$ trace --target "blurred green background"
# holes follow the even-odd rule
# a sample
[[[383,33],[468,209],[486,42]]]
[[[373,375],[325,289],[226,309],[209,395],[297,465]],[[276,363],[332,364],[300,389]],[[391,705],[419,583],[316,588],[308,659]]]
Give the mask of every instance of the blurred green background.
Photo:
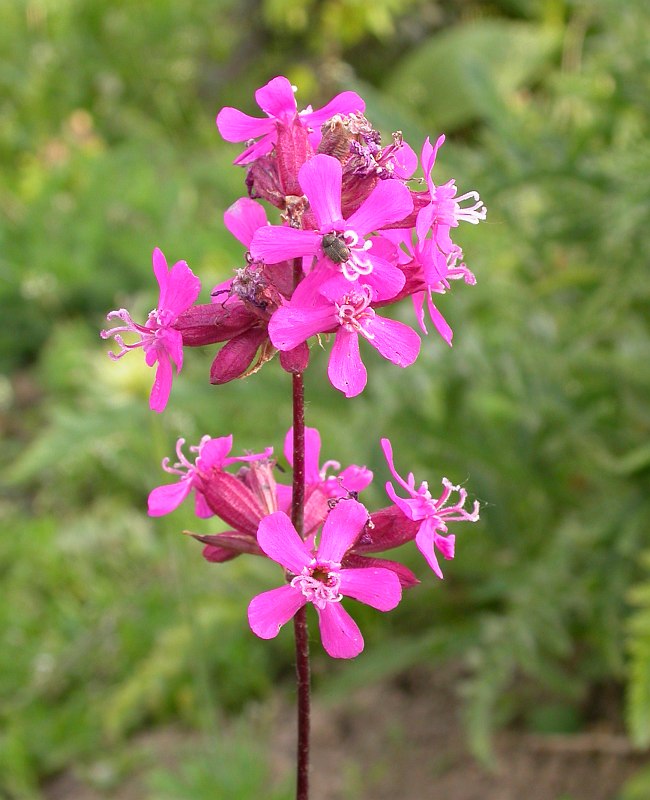
[[[159,245],[171,261],[185,258],[204,283],[202,298],[242,260],[241,247],[224,230],[221,213],[243,192],[244,171],[229,165],[240,149],[221,142],[213,121],[220,106],[234,105],[256,115],[252,92],[274,75],[285,74],[299,87],[298,106],[319,105],[342,89],[355,89],[367,100],[367,115],[387,138],[399,128],[418,153],[425,136],[448,135],[434,174],[439,182],[455,176],[461,191],[478,189],[488,208],[488,222],[457,231],[478,286],[458,286],[438,304],[456,332],[452,350],[432,333],[416,366],[403,372],[368,353],[370,384],[362,396],[347,402],[323,381],[324,357],[316,353],[307,381],[308,423],[321,429],[324,457],[369,465],[377,476],[367,504],[385,505],[379,436],[391,436],[399,467],[436,486],[442,474],[464,484],[483,506],[480,525],[457,525],[457,556],[440,584],[411,550],[403,556],[424,581],[390,617],[354,608],[368,642],[356,663],[330,666],[315,645],[316,680],[342,690],[418,664],[459,658],[469,667],[463,688],[467,733],[474,753],[489,758],[491,731],[514,718],[541,732],[581,730],[591,698],[609,687],[622,699],[630,737],[641,747],[650,744],[650,303],[650,8],[645,0],[439,0],[247,0],[5,0],[0,6],[0,422],[3,434],[0,641],[0,794],[15,800],[36,800],[46,779],[68,769],[111,798],[134,769],[146,770],[153,798],[259,798],[267,767],[247,723],[223,736],[221,723],[292,679],[291,632],[265,644],[249,632],[244,611],[252,594],[276,584],[274,565],[243,558],[222,566],[206,564],[183,528],[215,532],[215,522],[196,523],[187,507],[164,519],[146,518],[146,493],[165,478],[158,465],[179,437],[234,434],[237,450],[281,444],[290,420],[288,377],[273,363],[248,380],[216,388],[206,383],[212,352],[192,351],[162,418],[147,409],[151,375],[137,354],[113,365],[98,334],[108,310],[126,305],[140,319],[156,302],[150,251]],[[137,759],[128,736],[169,724],[184,727],[194,745],[180,774]],[[218,756],[207,756],[212,734],[223,737]]]

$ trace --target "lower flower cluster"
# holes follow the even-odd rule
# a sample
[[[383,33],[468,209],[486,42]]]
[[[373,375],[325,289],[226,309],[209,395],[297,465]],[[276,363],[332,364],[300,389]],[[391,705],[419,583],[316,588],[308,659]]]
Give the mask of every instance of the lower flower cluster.
[[[233,436],[214,438],[204,436],[198,446],[189,449],[197,455],[193,463],[183,453],[184,439],[177,441],[177,462],[163,461],[163,470],[179,477],[178,482],[157,487],[149,494],[149,515],[158,516],[171,512],[193,492],[197,517],[217,516],[233,529],[209,535],[190,534],[204,544],[203,556],[210,562],[224,562],[244,554],[266,557],[278,563],[284,570],[285,584],[254,597],[249,606],[248,617],[252,631],[263,639],[273,638],[301,607],[310,602],[316,609],[323,646],[330,657],[351,659],[362,651],[364,644],[360,630],[340,602],[347,596],[382,611],[390,611],[400,603],[402,591],[419,583],[412,571],[399,562],[372,555],[413,541],[438,577],[443,577],[436,555],[437,550],[446,560],[454,557],[454,535],[448,533],[447,522],[479,520],[478,503],[465,510],[466,491],[443,478],[441,495],[434,500],[425,481],[416,489],[412,473],[406,481],[395,471],[391,444],[386,438],[381,441],[390,471],[408,497],[399,497],[390,482],[385,487],[392,504],[371,514],[358,498],[374,477],[368,468],[351,465],[342,470],[339,463],[331,460],[320,466],[320,435],[315,428],[305,428],[305,499],[304,540],[296,531],[289,518],[292,496],[291,486],[277,482],[272,448],[268,448],[261,453],[230,457]],[[285,437],[285,455],[291,464],[293,429]],[[238,465],[237,473],[225,470]]]

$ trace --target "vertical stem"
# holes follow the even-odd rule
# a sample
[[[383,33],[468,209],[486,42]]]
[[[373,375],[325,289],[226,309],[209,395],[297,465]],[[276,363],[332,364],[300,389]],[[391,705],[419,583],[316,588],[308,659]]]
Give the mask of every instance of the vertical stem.
[[[309,751],[310,729],[310,670],[308,633],[306,617],[306,609],[304,605],[294,616],[294,628],[296,647],[297,705],[297,761],[296,800],[308,800],[309,792]],[[293,402],[293,475],[291,516],[293,524],[300,536],[304,536],[305,457],[305,435],[304,386],[302,374],[292,374]],[[294,264],[294,286],[302,277],[301,259],[295,259]]]
[[[308,800],[309,794],[309,756],[310,734],[310,669],[308,632],[306,620],[306,607],[304,606],[294,615],[294,628],[296,643],[297,704],[297,761],[296,784],[296,800]]]

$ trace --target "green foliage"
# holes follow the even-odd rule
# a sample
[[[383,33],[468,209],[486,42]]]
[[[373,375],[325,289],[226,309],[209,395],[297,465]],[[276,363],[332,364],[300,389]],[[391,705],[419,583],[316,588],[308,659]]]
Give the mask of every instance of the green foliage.
[[[639,748],[647,748],[650,743],[650,580],[646,574],[645,579],[633,587],[629,594],[629,600],[635,609],[628,622],[629,677],[627,703],[627,724],[633,741]],[[650,552],[646,551],[643,558],[643,564],[647,572],[650,568]]]
[[[543,67],[548,66],[558,44],[561,31],[536,24],[486,18],[450,29],[425,41],[400,62],[385,85],[386,93],[412,114],[418,115],[429,129],[450,131],[479,120],[490,119],[499,107],[507,104],[517,90],[539,77]],[[444,76],[444,80],[431,81],[431,75]]]
[[[185,800],[189,798],[196,800],[229,800],[235,796],[239,800],[256,800],[261,797],[271,800],[288,800],[292,795],[292,788],[272,788],[268,762],[265,757],[262,742],[256,738],[251,739],[251,720],[247,720],[233,729],[222,731],[216,747],[213,742],[197,752],[195,748],[183,750],[179,754],[182,766],[176,770],[157,768],[150,776],[151,800]],[[266,734],[271,736],[271,731],[267,729]]]

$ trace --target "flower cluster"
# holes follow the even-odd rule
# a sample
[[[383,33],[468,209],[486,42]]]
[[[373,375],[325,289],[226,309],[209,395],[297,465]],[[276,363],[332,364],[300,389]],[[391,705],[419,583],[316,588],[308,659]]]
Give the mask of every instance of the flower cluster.
[[[183,454],[184,439],[179,439],[176,450],[178,461],[171,466],[169,459],[163,460],[163,470],[180,478],[177,482],[156,487],[149,495],[149,515],[158,516],[174,511],[193,491],[197,517],[216,516],[233,528],[216,534],[190,534],[204,544],[203,557],[210,562],[225,562],[245,553],[271,558],[284,568],[289,584],[255,597],[249,607],[250,628],[262,638],[273,638],[300,607],[311,601],[317,609],[324,648],[332,657],[356,657],[363,647],[363,639],[353,620],[338,604],[345,595],[387,612],[400,603],[402,588],[411,588],[419,582],[412,571],[399,562],[369,555],[395,548],[413,540],[437,576],[443,577],[433,549],[437,548],[447,560],[454,557],[454,535],[445,536],[448,521],[478,521],[478,503],[469,511],[464,509],[467,493],[444,478],[440,498],[433,500],[425,482],[417,491],[411,473],[406,483],[395,471],[390,441],[381,440],[390,471],[411,496],[408,501],[397,496],[389,482],[385,488],[393,504],[371,514],[357,498],[373,479],[372,471],[354,464],[342,469],[337,461],[328,461],[319,466],[321,441],[317,429],[305,429],[305,505],[304,540],[289,521],[292,487],[276,482],[272,447],[260,453],[231,458],[232,436],[216,438],[203,437],[198,446],[189,449],[197,455],[193,464]],[[285,437],[285,456],[291,464],[293,429]],[[241,465],[235,475],[224,468],[237,464]],[[449,504],[452,492],[458,492],[456,503]]]
[[[222,108],[215,121],[224,140],[245,145],[234,163],[245,168],[247,195],[234,202],[224,215],[225,226],[244,248],[234,275],[214,288],[207,303],[197,303],[201,284],[183,260],[169,268],[160,249],[153,250],[153,269],[160,288],[159,302],[144,324],[135,323],[126,308],[110,312],[107,319],[121,322],[100,334],[114,339],[119,349],[109,355],[117,360],[133,349],[142,348],[147,366],[157,365],[150,401],[152,410],[163,412],[170,397],[173,371],[183,368],[183,348],[222,344],[210,367],[210,383],[221,384],[252,374],[277,355],[283,370],[298,376],[308,365],[310,343],[332,340],[327,371],[331,384],[349,398],[359,395],[368,383],[359,340],[364,340],[392,364],[404,368],[417,361],[421,336],[410,326],[385,314],[385,308],[410,297],[419,331],[426,335],[425,309],[442,339],[450,345],[453,332],[432,299],[449,291],[452,281],[476,282],[451,234],[462,222],[477,224],[487,213],[476,191],[459,194],[453,179],[438,185],[433,177],[436,156],[445,136],[423,142],[419,156],[397,131],[387,146],[365,116],[365,102],[354,92],[342,92],[322,108],[298,110],[294,88],[285,77],[275,77],[255,93],[264,117],[252,117],[234,108]],[[261,638],[271,638],[307,602],[315,606],[324,647],[332,657],[353,658],[364,648],[362,634],[340,601],[349,596],[384,612],[396,607],[404,590],[419,583],[412,571],[399,562],[375,555],[413,541],[435,574],[442,579],[437,553],[453,559],[455,538],[448,530],[449,522],[478,520],[478,503],[466,510],[467,491],[443,477],[440,497],[434,499],[425,481],[417,488],[412,473],[404,480],[395,468],[389,439],[381,442],[391,475],[408,497],[400,496],[389,481],[385,487],[391,504],[371,514],[358,499],[374,475],[365,467],[320,461],[321,440],[316,428],[301,429],[305,440],[304,460],[296,474],[304,474],[303,526],[300,535],[292,524],[293,488],[277,480],[273,450],[231,457],[232,437],[204,438],[185,455],[183,438],[178,440],[175,463],[166,458],[162,468],[178,480],[153,489],[147,504],[151,517],[171,513],[192,493],[198,518],[219,517],[229,528],[209,535],[191,534],[204,544],[203,555],[209,562],[225,562],[246,553],[271,559],[283,567],[286,584],[254,597],[247,611],[251,628]],[[285,438],[285,459],[293,467],[293,431]],[[280,212],[271,222],[259,200],[265,201]]]
[[[256,99],[266,118],[251,117],[233,108],[223,108],[217,117],[218,130],[227,141],[247,143],[244,151],[234,162],[245,166],[248,195],[235,202],[225,213],[225,225],[246,249],[233,277],[213,289],[210,303],[194,305],[200,284],[183,261],[175,265],[167,276],[161,251],[154,251],[154,269],[161,288],[160,303],[145,325],[134,324],[125,309],[109,313],[126,323],[101,334],[114,337],[121,349],[116,358],[142,345],[148,365],[159,364],[151,404],[159,412],[165,407],[171,386],[172,366],[182,367],[182,347],[224,343],[211,366],[210,381],[218,385],[253,373],[279,352],[281,365],[289,372],[301,372],[308,364],[310,340],[334,337],[327,372],[332,385],[350,398],[362,392],[368,379],[359,344],[363,339],[391,363],[403,368],[415,362],[422,342],[414,329],[379,312],[410,296],[420,331],[426,335],[425,308],[441,337],[450,345],[453,332],[431,298],[447,292],[455,279],[472,285],[476,280],[464,263],[462,249],[451,240],[451,231],[462,222],[475,224],[486,218],[486,209],[474,190],[458,196],[454,180],[436,185],[432,175],[443,135],[433,145],[426,139],[419,160],[424,179],[414,180],[419,158],[398,131],[386,147],[364,114],[365,104],[355,92],[343,92],[321,109],[299,111],[288,79],[279,76],[257,91]],[[281,224],[270,224],[259,198],[280,210]],[[137,341],[127,345],[121,336],[133,332]]]

